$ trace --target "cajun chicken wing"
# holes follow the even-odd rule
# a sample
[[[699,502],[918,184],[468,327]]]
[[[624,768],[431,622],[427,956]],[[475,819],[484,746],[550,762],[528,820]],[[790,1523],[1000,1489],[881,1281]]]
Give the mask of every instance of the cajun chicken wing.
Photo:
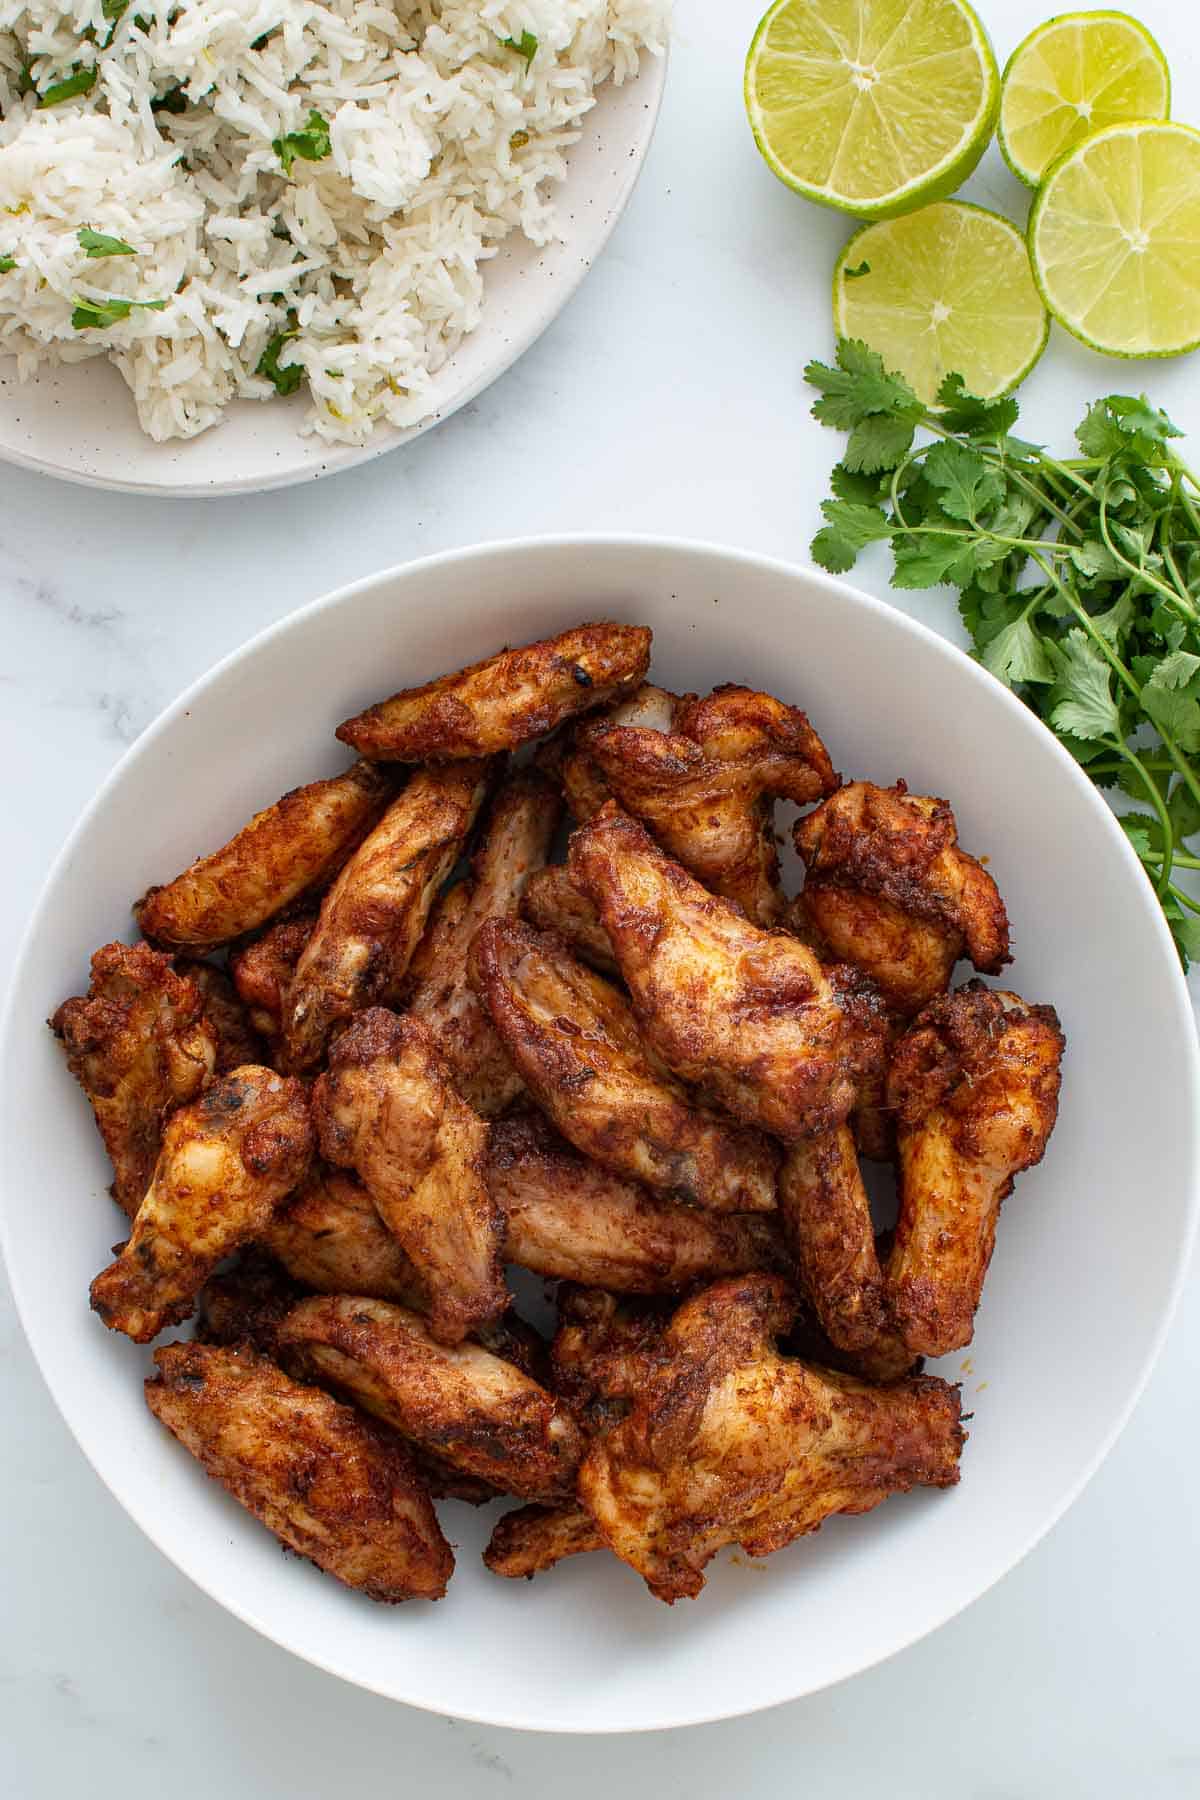
[[[255,1030],[249,1014],[228,974],[222,969],[205,962],[184,964],[185,974],[196,986],[201,996],[205,1017],[216,1038],[215,1074],[223,1075],[244,1064],[262,1064],[266,1047],[260,1034]]]
[[[1040,1162],[1056,1120],[1064,1039],[1054,1008],[1028,1005],[1017,996],[973,982],[927,1007],[900,1041],[890,1068],[888,1092],[898,1117],[900,1212],[885,1272],[890,1309],[905,1344],[914,1352],[935,1358],[968,1344],[993,1247],[1000,1205],[1011,1192],[1016,1174]]]
[[[561,940],[516,921],[498,919],[487,921],[473,940],[470,975],[526,1085],[564,1137],[607,1169],[717,1212],[769,1211],[774,1205],[775,1153],[764,1138],[696,1106],[680,1085],[645,1054],[630,1007],[610,984],[575,961]]]
[[[150,1183],[161,1146],[163,1121],[173,1108],[193,1100],[213,1076],[217,1053],[216,1035],[205,1017],[202,998],[195,982],[174,972],[170,958],[143,944],[110,943],[92,955],[89,994],[64,1001],[50,1020],[51,1028],[63,1044],[71,1071],[88,1097],[113,1168],[112,1196],[130,1218],[136,1213]]]
[[[883,1020],[876,998],[853,972],[843,968],[823,969],[813,954],[789,933],[760,930],[730,903],[715,897],[657,846],[641,824],[610,804],[571,837],[569,865],[572,881],[595,903],[627,984],[644,1040],[671,1069],[738,1117],[789,1140],[838,1127],[855,1104],[859,1085],[883,1060]]]
[[[505,1218],[505,1259],[550,1279],[562,1279],[624,1293],[678,1293],[698,1281],[754,1269],[784,1268],[788,1259],[777,1227],[772,1217],[716,1215],[663,1198],[580,1155],[538,1114],[529,1113],[498,1121],[491,1128],[488,1159],[488,1185]]]
[[[515,748],[639,686],[649,666],[651,633],[648,628],[610,623],[585,624],[557,636],[501,653],[417,688],[402,691],[338,726],[337,737],[371,760],[412,762],[477,757]]]
[[[947,989],[954,964],[965,954],[980,972],[995,974],[1010,960],[1008,917],[993,879],[976,859],[958,848],[954,814],[945,800],[909,794],[903,781],[885,789],[868,782],[856,782],[842,788],[794,826],[795,845],[808,870],[801,900],[804,917],[828,944],[830,955],[862,969],[877,983],[889,1005],[909,1017]]]
[[[313,1151],[313,1132],[304,1084],[250,1064],[214,1082],[199,1100],[175,1112],[167,1123],[155,1174],[134,1220],[131,1235],[113,1263],[96,1277],[91,1286],[91,1305],[106,1325],[142,1343],[191,1315],[197,1294],[223,1257],[260,1234],[278,1205],[304,1177]]]
[[[780,1356],[773,1341],[790,1324],[795,1304],[778,1276],[751,1275],[718,1282],[683,1304],[666,1331],[667,1360],[649,1371],[627,1417],[593,1442],[580,1470],[579,1495],[609,1546],[644,1577],[653,1594],[667,1602],[701,1591],[704,1567],[721,1546],[737,1542],[751,1555],[764,1555],[819,1527],[832,1514],[865,1512],[890,1495],[920,1485],[947,1487],[958,1481],[962,1434],[958,1390],[939,1380],[922,1376],[884,1389]]]
[[[365,1294],[419,1308],[425,1306],[425,1285],[406,1252],[381,1218],[369,1194],[351,1175],[317,1162],[290,1198],[274,1212],[257,1239],[295,1281],[316,1292]]]
[[[397,998],[440,886],[453,868],[485,794],[489,766],[469,760],[443,769],[419,769],[342,871],[322,903],[318,921],[297,962],[285,1010],[284,1042],[289,1067],[308,1070],[320,1062],[332,1030],[369,1006]]]
[[[439,1341],[453,1344],[504,1310],[508,1300],[500,1260],[503,1220],[485,1185],[487,1127],[454,1091],[447,1068],[423,1024],[376,1007],[361,1015],[333,1046],[328,1070],[314,1086],[313,1107],[322,1153],[329,1162],[356,1170],[381,1216],[419,1272],[426,1287],[431,1329]]]
[[[210,949],[229,942],[269,921],[302,894],[327,882],[382,810],[395,785],[386,772],[360,762],[341,775],[290,792],[258,814],[223,847],[193,864],[168,885],[150,888],[133,910],[145,936],[169,948]]]
[[[302,1300],[280,1324],[277,1337],[280,1359],[293,1375],[330,1387],[463,1472],[484,1479],[498,1489],[531,1499],[546,1499],[571,1494],[583,1444],[577,1424],[562,1402],[510,1363],[471,1342],[448,1347],[436,1342],[418,1314],[375,1299],[341,1296]]]
[[[449,1067],[457,1092],[483,1116],[492,1117],[505,1110],[523,1086],[488,1016],[467,980],[467,958],[473,936],[485,918],[516,914],[529,874],[543,865],[560,816],[560,802],[546,778],[531,770],[517,774],[500,790],[492,806],[484,838],[473,856],[471,881],[458,884],[439,900],[411,965],[404,991],[405,1008],[427,1026]]]
[[[836,1347],[852,1352],[868,1347],[883,1324],[883,1280],[877,1256],[869,1204],[850,1128],[844,1125],[789,1145],[779,1178],[779,1220],[797,1259],[803,1289],[825,1333]]]
[[[739,906],[750,920],[766,927],[780,922],[784,908],[775,838],[773,802],[777,796],[804,805],[832,792],[839,784],[826,749],[803,713],[768,696],[742,687],[724,686],[705,699],[688,698],[677,711],[670,734],[597,721],[577,733],[578,754],[591,762],[620,806],[643,821],[668,852],[714,892]]]
[[[412,1598],[440,1599],[453,1572],[454,1558],[403,1443],[318,1389],[301,1385],[249,1348],[177,1342],[155,1352],[156,1375],[144,1383],[149,1409],[223,1486],[289,1548],[373,1600],[393,1603]]]
[[[269,1047],[273,1058],[277,1058],[281,1049],[285,1008],[296,966],[316,924],[317,912],[305,910],[274,923],[259,935],[232,950],[228,959],[230,975],[253,1028]]]
[[[577,735],[592,720],[586,719],[564,729],[538,747],[535,760],[561,787],[568,807],[575,821],[582,824],[612,796],[598,765],[578,746]],[[682,697],[649,683],[644,683],[631,695],[597,716],[608,724],[643,728],[660,733],[670,732],[676,709],[684,702]]]
[[[589,1513],[576,1505],[548,1506],[534,1504],[517,1509],[504,1515],[497,1521],[488,1544],[482,1553],[484,1563],[493,1573],[510,1579],[531,1578],[570,1556],[607,1548],[605,1542]]]
[[[574,886],[564,865],[553,865],[535,872],[527,884],[521,904],[521,916],[540,930],[556,932],[580,960],[601,973],[614,976],[620,974],[612,948],[594,907]]]

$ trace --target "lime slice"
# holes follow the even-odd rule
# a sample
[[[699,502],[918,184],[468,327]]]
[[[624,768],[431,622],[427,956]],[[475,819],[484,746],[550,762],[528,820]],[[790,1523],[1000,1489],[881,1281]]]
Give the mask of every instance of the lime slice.
[[[894,217],[954,191],[975,167],[992,133],[998,104],[998,74],[990,44],[966,0],[777,0],[759,24],[748,54],[745,76],[746,109],[759,149],[777,177],[811,200],[866,217]]]
[[[1200,131],[1174,122],[1150,121],[1110,127],[1087,138],[1051,166],[1034,203],[1029,222],[1029,244],[1035,278],[1049,311],[1070,332],[1092,348],[1121,357],[1171,356],[1200,346]]]
[[[1166,60],[1157,42],[1140,22],[1118,11],[1070,13],[1051,19],[1030,33],[1013,53],[1004,71],[998,124],[999,146],[1011,169],[1025,184],[1036,187],[1051,163],[1086,136],[1115,123],[1168,118],[1171,82]]]
[[[947,200],[896,220],[867,225],[850,237],[834,269],[834,325],[839,336],[862,339],[882,357],[886,367],[904,375],[920,398],[932,403],[946,374],[960,373],[970,393],[989,399],[1010,391],[1029,373],[1045,347],[1050,324],[1033,279],[1024,238],[1007,219],[970,203]]]

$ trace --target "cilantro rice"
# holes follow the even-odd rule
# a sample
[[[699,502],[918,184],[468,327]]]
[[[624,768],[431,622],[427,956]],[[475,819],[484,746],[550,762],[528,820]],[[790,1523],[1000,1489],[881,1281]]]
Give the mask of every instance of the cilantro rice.
[[[553,195],[598,84],[636,74],[640,51],[664,48],[670,0],[73,0],[0,0],[0,348],[27,378],[45,364],[109,355],[131,388],[142,429],[157,441],[191,436],[217,423],[232,398],[269,399],[304,387],[310,400],[304,428],[332,441],[361,442],[379,419],[407,427],[431,412],[430,380],[481,318],[484,263],[511,230],[541,244],[556,235]]]

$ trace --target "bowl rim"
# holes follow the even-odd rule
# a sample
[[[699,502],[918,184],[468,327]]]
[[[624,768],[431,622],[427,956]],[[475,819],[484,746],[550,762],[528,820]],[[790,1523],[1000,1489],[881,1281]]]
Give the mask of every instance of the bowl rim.
[[[1077,762],[1017,697],[962,649],[919,620],[854,585],[811,566],[716,541],[667,534],[574,531],[483,540],[396,564],[326,593],[272,623],[218,660],[168,704],[117,761],[82,811],[46,873],[15,956],[0,1020],[0,1068],[9,1056],[22,975],[62,871],[94,819],[135,762],[152,753],[158,740],[181,715],[194,710],[235,665],[256,655],[306,619],[353,604],[363,592],[452,563],[466,568],[499,555],[537,555],[568,550],[580,556],[643,551],[713,558],[789,581],[800,580],[867,612],[896,620],[935,656],[952,663],[998,697],[1023,726],[1042,733],[1087,808],[1103,820],[1115,853],[1145,881],[1137,856],[1111,808]],[[1125,1428],[1158,1362],[1181,1296],[1200,1229],[1200,1136],[1195,1135],[1183,1233],[1169,1295],[1123,1404],[1082,1471],[1041,1522],[971,1592],[941,1607],[932,1621],[905,1632],[866,1657],[857,1654],[823,1680],[791,1694],[769,1694],[753,1705],[707,1706],[669,1720],[626,1723],[533,1722],[455,1706],[454,1716],[475,1724],[576,1736],[683,1729],[756,1713],[829,1689],[889,1660],[939,1630],[999,1583],[1051,1532],[1089,1484]],[[15,1310],[37,1370],[77,1446],[104,1487],[160,1553],[211,1600],[279,1648],[330,1675],[389,1700],[439,1714],[443,1709],[430,1700],[407,1698],[346,1668],[334,1657],[292,1647],[254,1610],[216,1593],[161,1538],[154,1509],[126,1499],[106,1477],[80,1436],[43,1362],[10,1252],[5,1151],[0,1143],[0,1249],[11,1286]],[[1171,990],[1184,1026],[1187,1066],[1180,1074],[1200,1104],[1200,1036],[1188,986],[1167,923],[1146,882],[1147,918],[1172,971]]]

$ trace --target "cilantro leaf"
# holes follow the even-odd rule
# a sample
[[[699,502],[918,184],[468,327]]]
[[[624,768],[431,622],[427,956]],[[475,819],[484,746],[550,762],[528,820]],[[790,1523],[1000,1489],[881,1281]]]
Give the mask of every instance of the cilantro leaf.
[[[74,98],[88,94],[96,83],[97,71],[94,66],[78,69],[68,77],[47,89],[40,97],[37,104],[39,110],[51,108]]]
[[[9,272],[17,266],[15,258],[9,255],[0,255],[0,273],[5,273]]]
[[[813,539],[810,552],[819,565],[835,573],[845,572],[854,565],[858,552],[873,542],[886,540],[891,534],[892,526],[880,506],[855,501],[835,499],[823,502],[821,509],[828,523]]]
[[[85,251],[88,259],[97,259],[118,256],[136,255],[134,248],[123,240],[116,237],[97,232],[88,226],[79,230],[77,234],[79,244]]]
[[[1142,690],[1142,699],[1146,712],[1162,732],[1168,735],[1188,754],[1200,752],[1200,679],[1200,656],[1178,649],[1157,662]]]
[[[1112,670],[1083,630],[1076,629],[1067,633],[1060,644],[1046,644],[1056,675],[1050,717],[1055,729],[1067,735],[1086,740],[1123,739],[1119,709],[1112,693]]]
[[[978,452],[958,442],[945,441],[935,444],[924,460],[924,476],[939,492],[939,502],[943,511],[953,519],[975,524],[982,513],[997,505],[1004,495],[1005,483],[999,473],[990,468]]]
[[[322,160],[331,154],[330,126],[318,110],[310,110],[305,126],[301,130],[289,133],[272,141],[272,147],[281,162],[285,176],[290,176],[297,157],[313,163]]]
[[[1052,683],[1055,679],[1055,670],[1046,646],[1030,619],[1023,614],[1006,625],[987,643],[980,656],[982,664],[1009,687],[1017,683]]]
[[[1128,396],[1110,395],[1093,403],[1076,432],[1078,443],[1086,455],[1107,459],[1115,454],[1126,453],[1145,465],[1163,461],[1163,449],[1168,439],[1183,436],[1165,412],[1153,407],[1144,395],[1135,399]]]
[[[947,431],[989,441],[1005,436],[1016,422],[1019,415],[1018,403],[1011,397],[984,401],[968,392],[962,375],[952,372],[944,378],[938,390],[938,404],[941,409],[940,425]]]
[[[131,0],[102,0],[101,12],[104,19],[115,24],[124,14],[128,8]]]
[[[166,300],[142,301],[113,297],[106,300],[97,301],[80,298],[75,300],[71,318],[72,327],[78,331],[88,329],[103,329],[129,317],[132,310],[136,308],[148,310],[163,311],[167,304]]]
[[[897,414],[916,423],[923,415],[922,405],[903,377],[887,372],[880,356],[858,340],[840,339],[837,346],[835,367],[815,361],[809,362],[804,371],[806,382],[820,390],[822,397],[813,404],[812,413],[821,423],[849,431],[875,414]]]
[[[303,365],[295,363],[281,365],[279,360],[281,352],[288,341],[298,335],[299,328],[295,313],[289,311],[287,328],[272,337],[259,360],[255,372],[271,381],[279,395],[287,396],[297,391],[306,375]]]
[[[519,39],[508,37],[500,38],[499,42],[505,47],[510,49],[523,58],[527,66],[531,63],[539,48],[539,40],[533,33],[524,29]]]
[[[855,266],[842,269],[842,279],[847,280],[857,280],[871,273],[871,263],[865,260]]]
[[[915,434],[915,425],[904,417],[885,414],[874,414],[863,419],[852,428],[844,456],[845,467],[852,472],[875,473],[895,469],[912,446]]]

